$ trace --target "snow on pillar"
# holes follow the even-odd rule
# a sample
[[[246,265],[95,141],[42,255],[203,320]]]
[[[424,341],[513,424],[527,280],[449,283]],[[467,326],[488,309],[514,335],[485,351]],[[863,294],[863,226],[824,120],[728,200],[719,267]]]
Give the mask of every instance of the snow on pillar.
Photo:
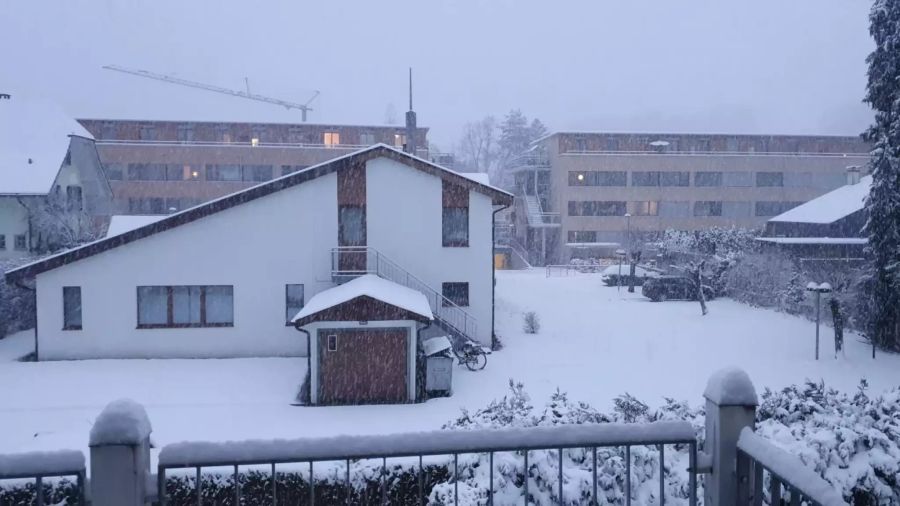
[[[96,506],[136,506],[145,504],[147,495],[146,486],[150,472],[149,436],[151,431],[151,426],[145,410],[143,406],[129,399],[121,399],[108,404],[97,418],[91,430],[89,443],[91,456],[91,490],[92,504]]]
[[[705,424],[706,434],[705,460],[712,466],[705,481],[705,504],[713,506],[737,504],[737,474],[736,470],[737,452],[737,442],[743,428],[748,427],[753,428],[755,423],[756,409],[758,402],[754,386],[746,372],[738,368],[727,368],[717,371],[710,378],[703,396],[707,399]]]

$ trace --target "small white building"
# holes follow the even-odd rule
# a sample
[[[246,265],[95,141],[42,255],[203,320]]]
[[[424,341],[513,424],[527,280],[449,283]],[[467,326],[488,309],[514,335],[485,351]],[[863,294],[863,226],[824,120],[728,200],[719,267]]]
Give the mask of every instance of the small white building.
[[[39,359],[282,356],[307,356],[307,340],[290,322],[313,296],[363,275],[372,274],[421,293],[433,312],[433,325],[425,332],[465,336],[489,346],[493,332],[493,219],[496,212],[511,205],[513,195],[450,170],[383,145],[378,145],[253,187],[8,272],[7,282],[34,282],[37,300],[37,355]]]

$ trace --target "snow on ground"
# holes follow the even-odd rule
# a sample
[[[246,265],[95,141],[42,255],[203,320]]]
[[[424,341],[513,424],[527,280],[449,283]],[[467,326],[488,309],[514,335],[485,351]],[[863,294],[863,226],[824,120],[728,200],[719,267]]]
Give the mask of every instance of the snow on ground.
[[[8,335],[0,340],[0,371],[4,362],[15,361],[33,352],[34,350],[34,331],[30,329]]]
[[[0,453],[86,447],[93,421],[108,402],[122,398],[134,399],[146,406],[157,447],[182,440],[230,440],[386,433],[436,429],[459,413],[461,407],[475,409],[507,393],[508,378],[521,379],[538,406],[558,387],[569,392],[572,399],[587,401],[603,411],[611,408],[613,397],[626,391],[651,404],[660,404],[664,395],[699,404],[709,375],[723,367],[735,365],[747,370],[758,392],[811,378],[851,393],[864,376],[874,392],[900,385],[900,356],[882,355],[872,362],[869,349],[852,334],[847,335],[847,357],[834,360],[831,328],[822,326],[821,361],[813,360],[814,325],[803,319],[722,299],[709,302],[710,314],[702,317],[697,302],[655,302],[602,285],[599,274],[546,278],[543,270],[498,272],[497,328],[506,348],[491,355],[485,370],[474,373],[458,366],[454,373],[454,397],[407,405],[320,407],[290,406],[306,371],[306,358],[207,360],[118,360],[0,363]],[[522,333],[522,311],[536,310],[543,326],[537,336]]]

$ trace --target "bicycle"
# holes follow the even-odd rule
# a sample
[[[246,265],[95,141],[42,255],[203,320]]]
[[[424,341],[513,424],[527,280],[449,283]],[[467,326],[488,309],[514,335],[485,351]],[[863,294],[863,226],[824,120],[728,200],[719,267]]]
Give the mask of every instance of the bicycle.
[[[487,355],[480,345],[472,341],[466,340],[459,346],[452,346],[453,352],[458,360],[458,364],[464,364],[469,370],[474,371],[482,370],[486,365],[487,359]]]

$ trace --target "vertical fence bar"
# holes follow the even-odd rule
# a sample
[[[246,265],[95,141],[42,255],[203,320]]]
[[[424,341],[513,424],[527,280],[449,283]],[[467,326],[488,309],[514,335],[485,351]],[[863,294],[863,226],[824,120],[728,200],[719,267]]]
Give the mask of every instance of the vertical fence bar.
[[[454,506],[458,506],[458,477],[459,479],[458,470],[458,454],[454,454]]]
[[[529,471],[528,450],[524,450],[524,489],[525,505],[528,506],[528,499],[529,495],[528,486],[530,474]]]
[[[418,455],[418,466],[419,470],[418,479],[418,497],[417,506],[421,506],[423,504],[424,496],[424,478],[423,463],[423,459],[422,455]]]
[[[43,506],[44,502],[43,485],[43,481],[41,476],[36,476],[35,478],[36,506]]]
[[[491,506],[493,506],[493,502],[494,490],[493,486],[494,482],[494,453],[489,451],[489,481],[488,504]]]
[[[350,498],[351,496],[350,471],[350,460],[346,458],[345,475],[345,504],[348,506],[351,504]]]
[[[559,504],[563,504],[563,450],[561,447],[558,454],[559,476],[558,475],[559,483],[558,487],[559,499]]]
[[[271,478],[272,482],[271,486],[272,498],[272,505],[277,506],[277,481],[276,468],[276,464],[273,462],[271,465]]]
[[[750,504],[751,495],[750,494],[750,481],[749,477],[750,469],[750,457],[738,448],[736,456],[736,477],[737,493],[736,497],[739,504],[744,505]]]
[[[665,477],[664,454],[664,445],[660,444],[659,446],[660,456],[659,470],[660,476],[659,487],[660,503],[659,501],[660,506],[664,506],[665,502]]]
[[[593,447],[592,450],[592,504],[599,505],[599,501],[597,495],[598,491],[597,478],[597,447]]]
[[[315,498],[313,468],[313,463],[311,460],[309,463],[309,498],[310,506],[313,506],[315,502]]]
[[[196,503],[198,506],[202,505],[202,494],[201,487],[202,489],[201,474],[201,467],[197,466],[195,470],[195,491]]]
[[[239,467],[236,463],[234,466],[233,478],[234,480],[234,502],[235,506],[240,506],[240,494],[239,471]]]
[[[165,468],[160,466],[158,469],[157,478],[158,498],[158,502],[159,506],[166,506],[166,479]]]
[[[789,491],[791,495],[790,506],[801,506],[801,495],[800,491],[796,488],[790,486]]]
[[[386,466],[386,458],[383,458],[382,466],[381,471],[381,504],[386,506],[387,502],[386,477],[387,473]]]
[[[625,456],[626,462],[625,492],[625,502],[626,506],[631,506],[631,459],[630,444],[626,448]]]
[[[697,506],[697,444],[695,440],[690,443],[689,467],[690,465],[689,478],[689,506]]]
[[[752,465],[753,491],[753,498],[752,502],[753,506],[762,506],[764,497],[763,484],[763,474],[764,470],[761,464],[753,460]]]
[[[781,484],[778,478],[775,474],[770,474],[770,504],[774,505],[778,505],[781,501]]]

